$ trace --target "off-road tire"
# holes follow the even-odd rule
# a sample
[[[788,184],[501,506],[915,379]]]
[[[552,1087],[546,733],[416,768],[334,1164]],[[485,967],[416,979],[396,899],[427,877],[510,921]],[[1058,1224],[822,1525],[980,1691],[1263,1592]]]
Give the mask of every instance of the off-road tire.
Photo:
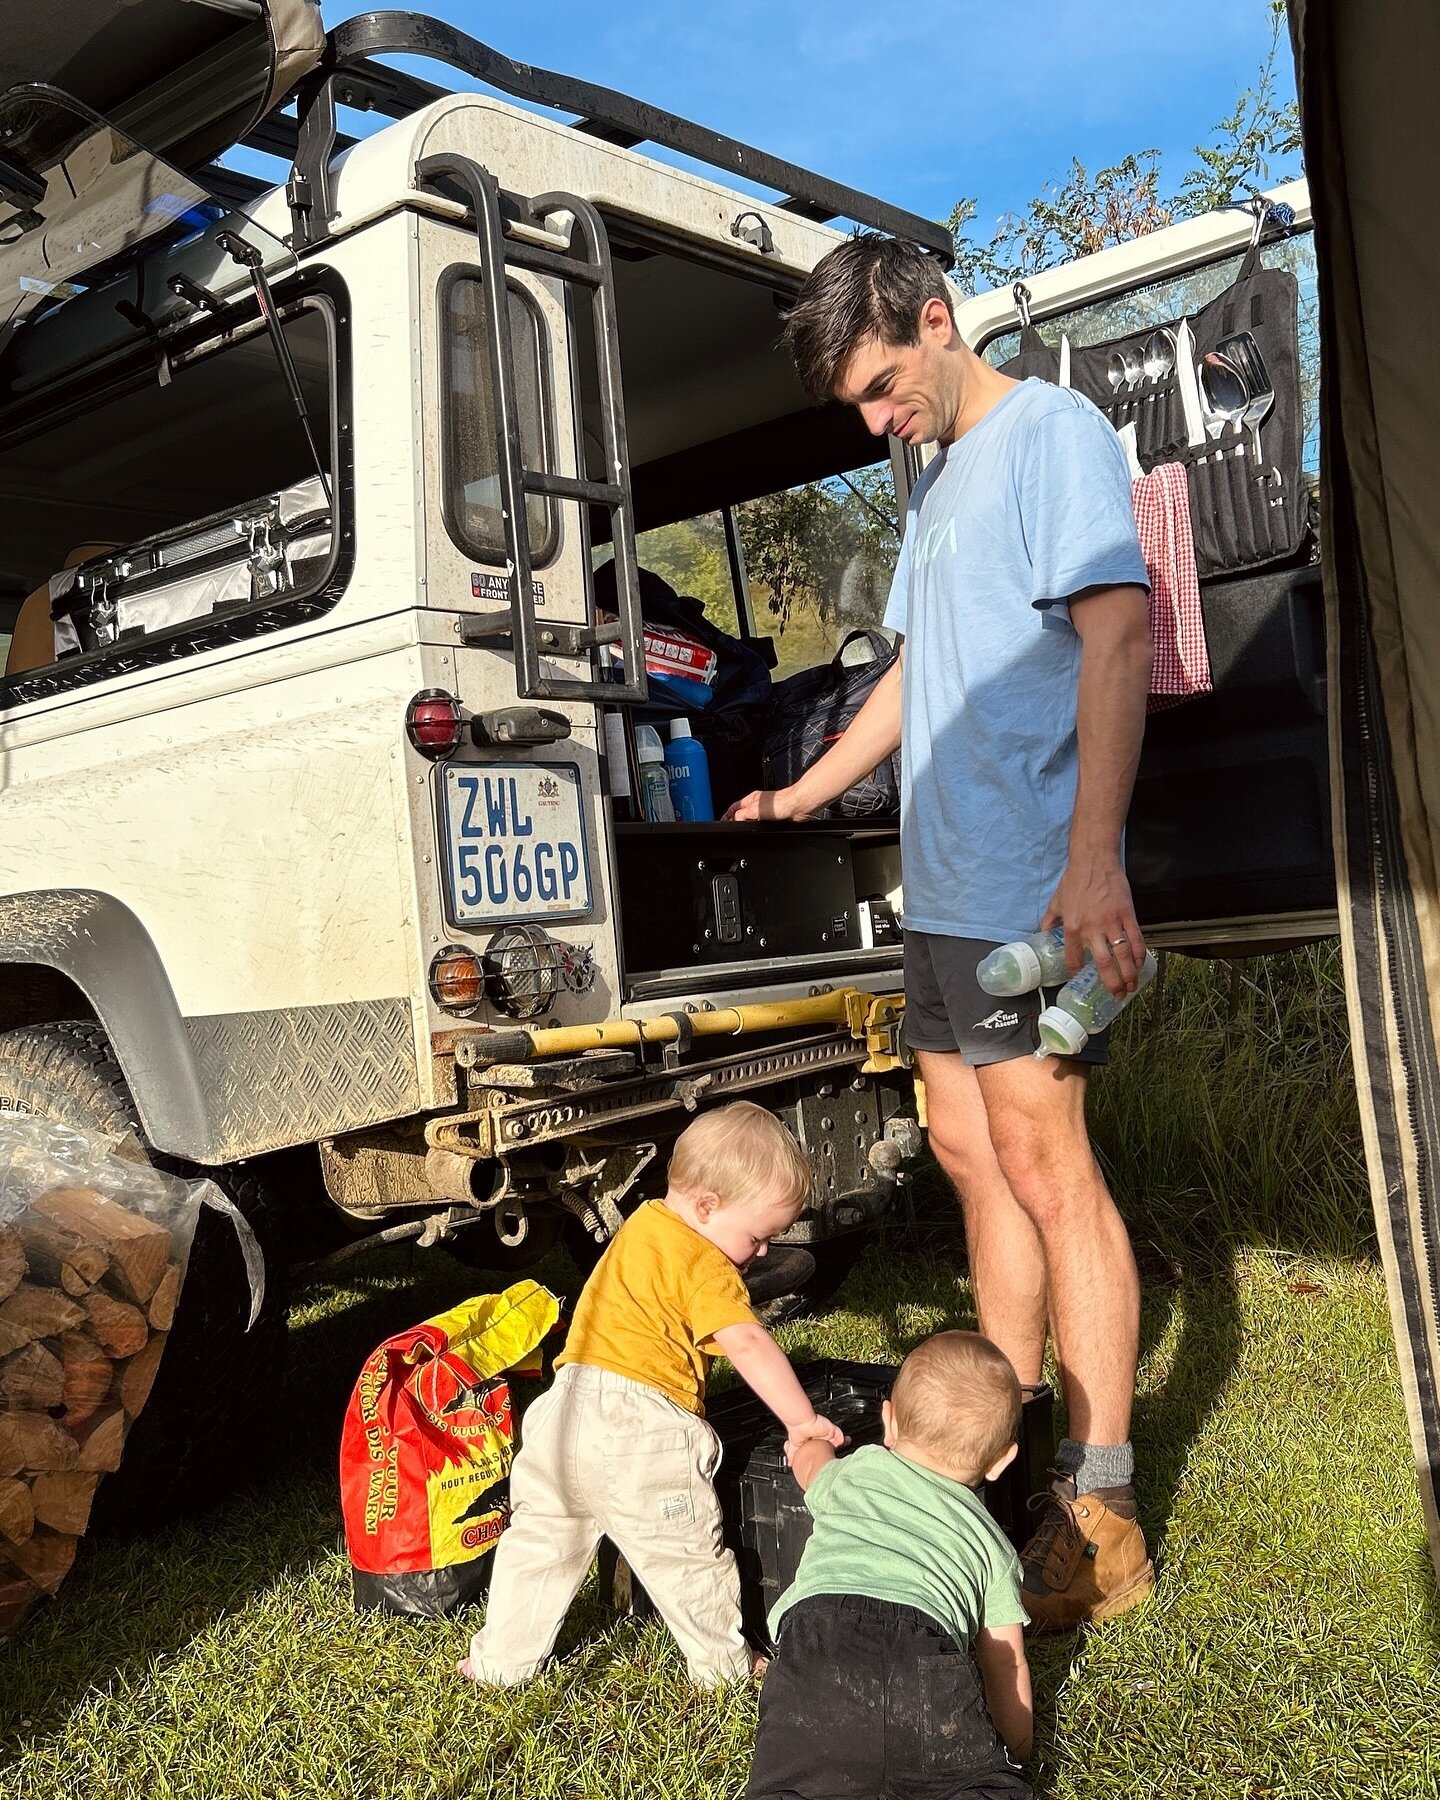
[[[103,1029],[93,1022],[71,1021],[25,1027],[0,1035],[0,1122],[6,1110],[27,1113],[109,1136],[134,1135],[156,1166],[183,1176],[202,1175],[215,1181],[245,1215],[266,1254],[266,1293],[262,1313],[249,1333],[244,1328],[250,1306],[248,1285],[233,1225],[209,1208],[201,1210],[176,1319],[149,1402],[127,1438],[121,1469],[101,1482],[92,1519],[94,1528],[143,1528],[215,1502],[261,1465],[262,1438],[283,1370],[286,1324],[283,1259],[278,1255],[278,1217],[264,1186],[244,1165],[204,1169],[149,1150],[135,1107]]]

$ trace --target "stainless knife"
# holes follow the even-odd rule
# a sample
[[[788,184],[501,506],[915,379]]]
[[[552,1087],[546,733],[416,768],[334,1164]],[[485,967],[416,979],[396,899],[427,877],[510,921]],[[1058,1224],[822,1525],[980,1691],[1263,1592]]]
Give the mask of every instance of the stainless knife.
[[[1187,319],[1182,321],[1176,335],[1177,379],[1182,405],[1188,446],[1195,447],[1205,444],[1206,439],[1203,414],[1198,385],[1193,331]]]

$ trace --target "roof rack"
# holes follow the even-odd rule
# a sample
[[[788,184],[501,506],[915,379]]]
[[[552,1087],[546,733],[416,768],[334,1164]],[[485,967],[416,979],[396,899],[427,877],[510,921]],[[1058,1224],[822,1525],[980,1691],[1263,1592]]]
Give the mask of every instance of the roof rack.
[[[660,146],[781,193],[778,208],[818,222],[844,218],[914,241],[949,265],[954,261],[951,236],[943,226],[626,95],[513,60],[442,21],[409,11],[369,12],[344,21],[328,33],[322,60],[297,91],[297,119],[272,112],[243,141],[250,147],[291,160],[294,169],[287,188],[297,249],[327,238],[331,213],[331,164],[335,155],[355,141],[338,130],[337,107],[344,106],[402,118],[452,92],[370,59],[380,55],[422,56],[442,62],[504,94],[569,114],[574,130],[626,148],[647,144]]]

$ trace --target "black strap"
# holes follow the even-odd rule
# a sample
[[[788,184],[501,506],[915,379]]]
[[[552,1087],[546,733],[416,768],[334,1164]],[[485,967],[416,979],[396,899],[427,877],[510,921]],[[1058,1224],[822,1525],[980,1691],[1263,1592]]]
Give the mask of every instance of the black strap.
[[[1258,242],[1248,245],[1233,284],[1238,286],[1264,271],[1261,259],[1261,246]]]

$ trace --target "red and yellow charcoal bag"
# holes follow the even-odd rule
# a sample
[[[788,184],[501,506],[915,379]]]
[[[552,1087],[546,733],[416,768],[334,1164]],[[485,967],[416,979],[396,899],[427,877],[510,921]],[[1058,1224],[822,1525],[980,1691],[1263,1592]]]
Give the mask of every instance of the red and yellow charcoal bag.
[[[488,1584],[492,1553],[508,1519],[508,1481],[515,1445],[508,1373],[539,1375],[542,1343],[559,1318],[557,1298],[529,1279],[497,1295],[475,1297],[382,1343],[367,1359],[352,1394],[342,1432],[340,1463],[341,1499],[357,1609],[440,1617],[478,1595]]]

